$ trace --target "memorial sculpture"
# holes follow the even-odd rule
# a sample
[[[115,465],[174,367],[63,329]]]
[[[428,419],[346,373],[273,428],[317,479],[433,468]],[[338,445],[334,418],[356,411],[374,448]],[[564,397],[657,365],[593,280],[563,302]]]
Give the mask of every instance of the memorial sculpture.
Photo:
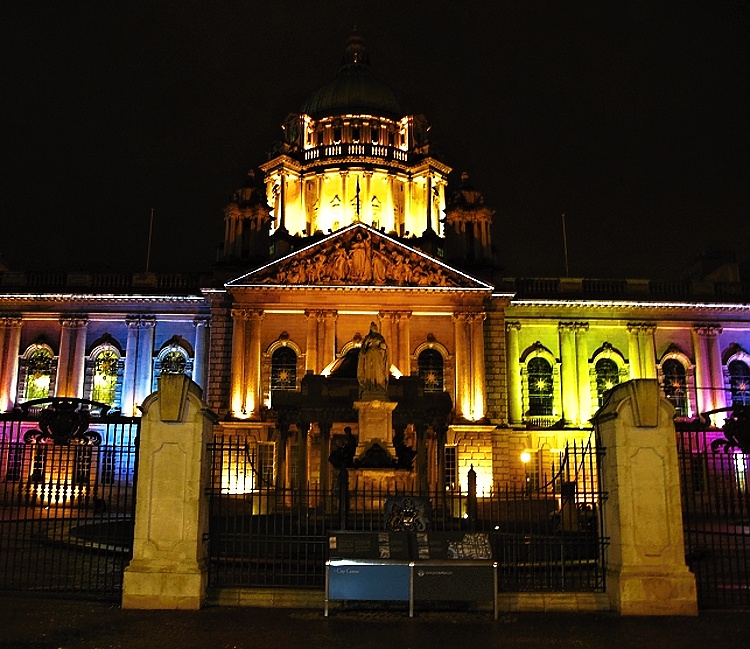
[[[369,333],[364,337],[360,348],[357,371],[357,376],[359,384],[360,398],[370,399],[377,398],[387,399],[387,388],[390,371],[390,356],[387,344],[383,336],[379,333],[377,324],[372,321]]]

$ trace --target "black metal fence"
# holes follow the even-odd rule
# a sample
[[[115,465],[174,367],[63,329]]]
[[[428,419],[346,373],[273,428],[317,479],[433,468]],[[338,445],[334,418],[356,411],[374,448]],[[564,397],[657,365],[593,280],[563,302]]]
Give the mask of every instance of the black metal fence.
[[[603,505],[606,498],[598,486],[598,452],[590,442],[568,448],[552,478],[537,489],[510,486],[485,493],[453,490],[424,492],[389,489],[382,485],[365,489],[349,489],[354,477],[344,469],[332,489],[313,485],[296,489],[265,486],[243,440],[216,436],[210,448],[213,469],[210,493],[210,538],[209,585],[213,587],[282,587],[323,588],[329,534],[334,531],[384,531],[390,528],[384,511],[387,498],[409,496],[430,499],[429,529],[439,531],[483,531],[489,535],[499,567],[499,589],[506,591],[604,591],[608,539],[604,536]]]
[[[69,399],[38,402],[13,413],[0,415],[0,589],[112,600],[120,600],[123,571],[131,557],[139,418],[99,415],[101,404]]]
[[[748,456],[737,447],[726,444],[722,430],[677,432],[677,442],[680,466],[686,561],[696,578],[700,608],[750,608],[750,495],[748,491]]]

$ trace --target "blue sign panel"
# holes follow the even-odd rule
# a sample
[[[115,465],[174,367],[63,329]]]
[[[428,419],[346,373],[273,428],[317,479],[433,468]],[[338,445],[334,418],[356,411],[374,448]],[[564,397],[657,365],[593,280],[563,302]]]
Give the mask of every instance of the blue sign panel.
[[[328,600],[368,600],[391,601],[410,601],[410,566],[405,563],[376,563],[341,561],[332,561],[327,564],[328,576]]]

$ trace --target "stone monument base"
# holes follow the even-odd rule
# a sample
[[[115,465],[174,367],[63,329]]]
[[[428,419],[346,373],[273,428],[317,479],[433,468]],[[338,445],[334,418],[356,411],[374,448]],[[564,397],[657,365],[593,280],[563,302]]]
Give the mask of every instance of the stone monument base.
[[[362,451],[370,446],[374,442],[378,443],[395,456],[392,441],[393,435],[392,414],[397,406],[396,402],[375,399],[355,401],[352,406],[359,412],[358,439],[358,450]]]

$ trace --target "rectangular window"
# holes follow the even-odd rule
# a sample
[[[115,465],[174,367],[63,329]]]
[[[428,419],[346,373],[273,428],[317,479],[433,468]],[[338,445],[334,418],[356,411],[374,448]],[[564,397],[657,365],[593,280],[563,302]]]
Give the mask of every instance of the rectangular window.
[[[8,451],[5,476],[5,480],[11,482],[16,482],[21,480],[24,451],[24,445],[20,443],[12,443],[9,448]]]
[[[531,452],[529,455],[529,460],[525,462],[524,466],[525,470],[525,484],[527,493],[530,493],[539,489],[540,481],[540,458],[538,452]]]
[[[92,447],[85,445],[73,446],[74,451],[73,466],[73,483],[77,485],[85,485],[89,484],[92,458]]]
[[[258,442],[258,456],[257,469],[260,482],[256,487],[265,488],[274,487],[275,469],[275,442]]]
[[[454,445],[446,445],[445,450],[445,464],[444,468],[445,484],[446,491],[447,490],[453,491],[459,488],[458,461],[457,447]]]
[[[47,452],[48,447],[43,444],[33,444],[32,464],[29,479],[31,483],[43,483],[46,478]]]
[[[104,449],[101,459],[101,463],[100,480],[102,485],[111,485],[115,483],[116,464],[115,455],[115,451],[112,449]]]

